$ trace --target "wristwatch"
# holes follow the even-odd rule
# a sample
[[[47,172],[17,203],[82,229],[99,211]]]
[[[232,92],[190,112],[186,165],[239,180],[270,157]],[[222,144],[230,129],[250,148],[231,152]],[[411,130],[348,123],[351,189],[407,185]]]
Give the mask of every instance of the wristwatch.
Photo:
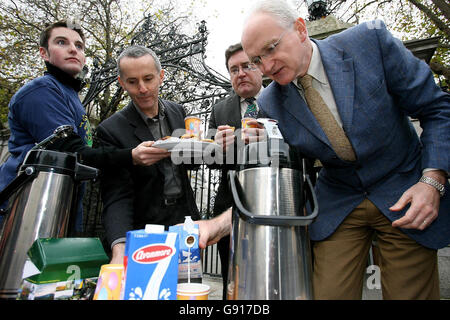
[[[430,177],[426,176],[422,176],[419,181],[420,182],[425,183],[435,188],[439,191],[441,197],[443,197],[445,192],[445,188],[443,184],[440,183],[434,179]]]

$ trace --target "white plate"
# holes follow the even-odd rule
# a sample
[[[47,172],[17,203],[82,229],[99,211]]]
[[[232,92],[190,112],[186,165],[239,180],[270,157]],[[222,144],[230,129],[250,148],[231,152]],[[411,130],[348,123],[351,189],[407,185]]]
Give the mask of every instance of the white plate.
[[[202,153],[205,151],[209,151],[211,152],[220,146],[215,143],[195,140],[185,139],[181,139],[181,140],[172,150],[172,152],[181,151],[185,152]]]
[[[156,141],[153,145],[154,147],[166,149],[165,150],[178,152],[178,151],[198,153],[202,153],[205,151],[211,152],[215,150],[220,149],[219,145],[213,142],[200,141],[191,139],[181,139],[172,137],[166,140],[160,140]]]
[[[159,140],[155,142],[152,146],[155,147],[165,149],[169,151],[170,151],[179,143],[181,139],[174,137],[172,137],[166,140]]]

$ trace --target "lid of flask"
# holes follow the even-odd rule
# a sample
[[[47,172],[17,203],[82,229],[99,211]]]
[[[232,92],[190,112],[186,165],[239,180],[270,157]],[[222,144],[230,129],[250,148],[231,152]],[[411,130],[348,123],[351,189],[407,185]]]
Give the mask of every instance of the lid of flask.
[[[25,168],[31,166],[40,171],[49,172],[49,171],[58,172],[66,174],[74,174],[76,169],[77,163],[77,159],[76,154],[70,153],[66,153],[49,150],[39,149],[34,150],[30,150],[27,155],[21,167],[21,168]]]
[[[282,140],[276,139],[277,140],[269,139],[265,141],[250,143],[244,147],[238,160],[238,165],[239,169],[244,169],[252,167],[280,167],[293,168],[297,169],[301,168],[301,159],[294,148],[291,147]]]

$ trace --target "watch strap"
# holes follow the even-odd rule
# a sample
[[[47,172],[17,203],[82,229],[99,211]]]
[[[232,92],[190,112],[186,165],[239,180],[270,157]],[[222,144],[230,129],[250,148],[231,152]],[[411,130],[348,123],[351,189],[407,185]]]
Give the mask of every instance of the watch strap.
[[[441,197],[443,197],[445,192],[445,186],[434,179],[430,177],[426,176],[422,176],[419,181],[420,182],[427,184],[435,188],[439,191]]]

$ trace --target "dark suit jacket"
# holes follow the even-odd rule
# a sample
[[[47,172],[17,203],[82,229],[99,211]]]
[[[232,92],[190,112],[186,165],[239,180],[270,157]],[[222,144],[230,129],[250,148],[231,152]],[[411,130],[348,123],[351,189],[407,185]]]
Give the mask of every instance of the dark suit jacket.
[[[426,64],[413,56],[398,39],[394,39],[380,20],[357,26],[323,40],[314,40],[318,46],[343,125],[356,153],[357,159],[356,163],[349,163],[338,158],[324,133],[292,83],[282,86],[274,82],[264,90],[258,100],[260,108],[270,117],[278,120],[280,130],[289,144],[297,147],[304,153],[321,161],[324,166],[320,173],[316,187],[319,204],[319,215],[309,229],[312,240],[321,240],[332,234],[349,213],[366,198],[372,201],[390,221],[400,218],[409,207],[399,213],[388,210],[407,189],[418,182],[424,168],[438,168],[448,172],[450,168],[450,96],[437,87],[432,74]],[[401,229],[410,237],[426,247],[438,249],[450,244],[450,193],[446,182],[446,195],[441,199],[438,218],[424,231]],[[418,118],[423,129],[420,140],[407,116]]]
[[[103,217],[107,240],[110,244],[117,239],[125,237],[127,231],[145,227],[145,223],[160,224],[168,226],[184,222],[184,216],[191,215],[194,220],[199,219],[198,210],[196,206],[186,169],[183,165],[179,165],[181,173],[182,186],[186,199],[186,211],[180,214],[161,215],[160,210],[163,199],[164,174],[158,163],[150,166],[135,166],[118,168],[105,172],[101,181],[101,192],[104,205]],[[152,134],[132,103],[101,123],[97,129],[97,134],[102,143],[120,148],[133,148],[144,141],[154,140]],[[169,101],[163,100],[166,115],[171,131],[184,128],[185,111],[182,106]]]
[[[225,125],[233,126],[236,130],[241,128],[241,119],[240,98],[233,90],[229,96],[218,102],[217,104],[213,105],[211,115],[209,121],[208,132],[207,137],[214,139],[215,131],[211,129],[217,129],[218,126]],[[214,204],[213,215],[216,215],[221,213],[228,208],[232,206],[233,202],[231,192],[229,188],[227,176],[228,170],[234,168],[234,166],[224,166],[221,167],[221,178]],[[234,154],[237,155],[236,149]]]
[[[211,115],[209,121],[209,129],[215,129],[221,125],[228,125],[233,126],[236,128],[241,128],[241,119],[240,98],[233,90],[229,95],[220,101],[212,107]],[[210,131],[208,131],[208,136],[210,136]]]

